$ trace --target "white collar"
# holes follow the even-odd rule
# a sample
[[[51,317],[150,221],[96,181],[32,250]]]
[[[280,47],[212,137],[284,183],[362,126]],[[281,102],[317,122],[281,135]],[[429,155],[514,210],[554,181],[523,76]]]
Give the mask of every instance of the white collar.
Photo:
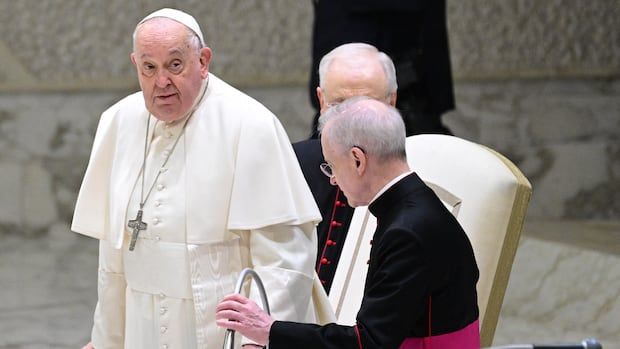
[[[377,192],[373,198],[368,204],[369,205],[371,204],[384,193],[391,187],[405,177],[413,173],[412,169],[401,174],[393,179],[385,185],[382,189]]]

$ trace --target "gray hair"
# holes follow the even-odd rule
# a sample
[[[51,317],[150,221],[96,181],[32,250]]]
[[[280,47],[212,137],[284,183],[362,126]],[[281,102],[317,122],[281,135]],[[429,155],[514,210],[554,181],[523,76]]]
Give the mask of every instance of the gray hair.
[[[385,74],[387,85],[386,97],[387,96],[397,91],[397,84],[395,67],[391,58],[385,53],[380,51],[375,47],[369,44],[363,43],[348,43],[335,48],[324,56],[319,63],[319,85],[323,90],[324,88],[323,84],[330,65],[335,59],[340,58],[346,60],[357,56],[371,54],[376,54],[378,60]]]
[[[190,28],[182,23],[185,28],[187,32],[186,37],[186,43],[188,44],[197,51],[204,47],[199,36]],[[157,19],[162,19],[175,20],[165,17],[155,17],[146,20],[138,24],[134,30],[132,37],[132,44],[133,50],[135,53],[136,45],[136,39],[138,30],[146,23],[152,20]]]
[[[319,119],[319,131],[321,132],[327,123],[331,122],[326,134],[331,142],[336,145],[340,152],[344,152],[355,146],[362,148],[368,155],[376,156],[379,161],[393,159],[406,160],[405,144],[406,134],[404,122],[397,109],[384,102],[364,96],[357,96],[348,99],[341,103],[328,109]]]

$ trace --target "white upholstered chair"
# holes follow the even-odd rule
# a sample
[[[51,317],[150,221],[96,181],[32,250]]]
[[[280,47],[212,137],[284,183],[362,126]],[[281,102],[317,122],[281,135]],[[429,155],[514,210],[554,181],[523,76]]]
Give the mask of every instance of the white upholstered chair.
[[[484,146],[452,136],[438,135],[419,135],[407,137],[407,153],[410,166],[438,195],[463,227],[472,243],[480,272],[480,277],[477,287],[481,329],[481,346],[491,346],[509,275],[518,244],[527,206],[531,195],[531,186],[529,182],[514,164],[500,154]],[[367,261],[370,249],[369,243],[376,226],[376,220],[365,207],[359,207],[355,211],[331,288],[329,299],[340,324],[353,324],[361,302],[367,269]]]

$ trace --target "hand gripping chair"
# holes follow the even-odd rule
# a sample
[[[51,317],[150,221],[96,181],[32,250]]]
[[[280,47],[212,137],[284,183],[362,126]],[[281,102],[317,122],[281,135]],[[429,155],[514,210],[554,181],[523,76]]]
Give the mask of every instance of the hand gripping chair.
[[[407,138],[406,145],[409,165],[436,193],[461,224],[472,243],[481,277],[477,285],[482,347],[491,345],[503,300],[531,192],[531,184],[514,164],[500,154],[486,147],[453,136],[437,135],[415,135]],[[364,206],[355,210],[331,289],[329,298],[339,323],[353,325],[361,302],[367,269],[366,263],[370,250],[369,242],[376,227],[376,220]]]

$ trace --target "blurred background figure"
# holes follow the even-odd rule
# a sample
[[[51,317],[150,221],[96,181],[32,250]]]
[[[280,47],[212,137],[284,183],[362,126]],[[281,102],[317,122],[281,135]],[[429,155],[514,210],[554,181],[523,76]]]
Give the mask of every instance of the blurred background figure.
[[[384,1],[364,0],[315,0],[314,5],[314,20],[312,38],[312,61],[309,92],[312,105],[317,112],[312,123],[311,138],[318,138],[316,130],[320,106],[315,93],[319,83],[318,70],[320,60],[323,56],[336,47],[346,43],[359,42],[369,43],[390,56],[395,63],[398,82],[398,90],[397,107],[401,113],[405,122],[407,135],[426,133],[451,134],[450,130],[442,124],[441,115],[454,108],[454,100],[446,21],[446,0],[388,0]]]
[[[316,90],[319,101],[321,114],[325,113],[329,107],[355,96],[365,96],[379,100],[394,106],[396,102],[397,85],[394,64],[388,56],[371,45],[363,43],[348,43],[339,46],[332,50],[321,59],[319,71],[320,86]],[[348,203],[348,199],[337,185],[332,185],[319,167],[325,160],[321,150],[321,145],[319,139],[309,139],[292,144],[304,175],[323,218],[317,227],[318,241],[318,251],[315,270],[325,290],[329,293],[354,210]]]

